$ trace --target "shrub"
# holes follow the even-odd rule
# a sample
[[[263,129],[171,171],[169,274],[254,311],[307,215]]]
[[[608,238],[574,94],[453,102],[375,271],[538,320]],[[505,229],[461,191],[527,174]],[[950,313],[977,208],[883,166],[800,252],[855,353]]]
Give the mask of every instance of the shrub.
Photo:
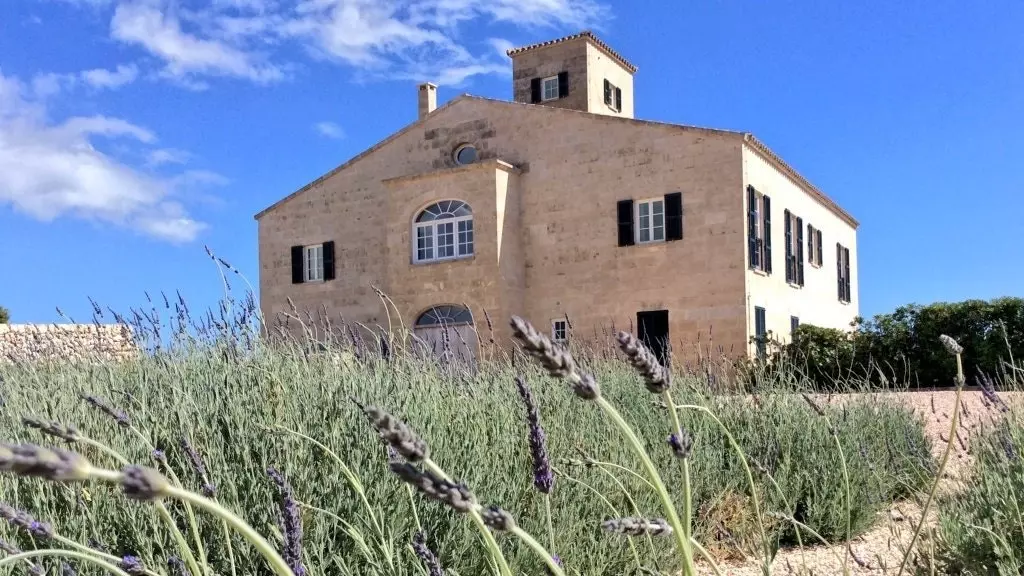
[[[186,487],[200,492],[209,483],[218,501],[282,546],[275,505],[280,493],[265,471],[274,467],[290,482],[301,508],[304,556],[312,574],[415,574],[419,561],[409,545],[420,528],[441,562],[463,574],[492,573],[474,527],[449,509],[414,497],[388,470],[388,455],[354,401],[382,406],[406,421],[429,445],[435,461],[485,500],[510,510],[520,525],[550,546],[573,570],[592,575],[634,572],[638,564],[667,571],[677,562],[668,539],[637,538],[627,541],[600,532],[600,521],[611,517],[659,515],[660,501],[644,480],[630,471],[642,469],[636,455],[600,412],[517,357],[514,362],[484,363],[473,372],[392,351],[388,359],[331,345],[311,354],[305,347],[275,348],[259,343],[252,352],[241,352],[234,341],[204,346],[177,346],[128,363],[93,366],[52,363],[0,366],[5,405],[0,422],[6,438],[39,443],[39,434],[22,428],[20,417],[33,415],[77,426],[83,435],[104,442],[133,462],[153,463],[153,447],[161,450]],[[785,516],[792,516],[833,540],[847,537],[847,512],[854,535],[864,530],[884,504],[922,486],[933,468],[920,424],[909,411],[877,400],[849,399],[843,406],[825,405],[820,416],[800,396],[766,382],[756,396],[706,396],[707,381],[696,375],[678,375],[673,385],[676,403],[705,407],[715,413],[756,467],[753,477],[772,546],[795,541],[796,534]],[[25,478],[5,478],[0,485],[1,499],[55,525],[62,535],[82,543],[95,538],[116,555],[137,554],[149,566],[161,566],[176,547],[151,507],[132,503],[101,487],[52,485]],[[750,496],[741,463],[717,425],[703,412],[682,410],[681,422],[693,439],[690,470],[697,519],[694,537],[722,548],[734,537],[746,550],[761,544],[748,515],[737,504]],[[590,366],[606,396],[635,428],[676,502],[682,502],[683,471],[666,443],[667,415],[624,362],[594,360]],[[532,385],[557,476],[551,498],[554,534],[547,534],[543,496],[534,489],[524,412],[513,378],[522,372]],[[262,560],[236,536],[226,548],[222,524],[200,513],[197,528],[216,573],[266,573]],[[540,561],[517,540],[498,539],[516,572],[539,573]],[[80,392],[107,399],[130,418],[130,427],[82,402]],[[205,462],[206,475],[197,475],[180,442],[187,437]],[[0,537],[30,548],[34,541],[3,526]],[[332,454],[339,456],[365,491],[364,501]],[[108,456],[77,445],[100,465],[117,466]],[[182,528],[190,525],[180,505],[170,507]],[[849,478],[850,502],[846,500],[843,461]],[[323,443],[328,452],[296,432]]]
[[[939,521],[936,558],[944,574],[1019,574],[1024,562],[1024,466],[1020,452],[1024,446],[1024,416],[1015,411],[1009,417],[999,420],[995,427],[973,440],[972,445],[976,459],[974,467],[965,485],[967,489],[960,490],[941,500],[939,508]]]
[[[10,319],[9,312],[4,306],[0,306],[0,324],[9,323]]]
[[[941,302],[923,306],[914,304],[900,307],[891,313],[878,315],[869,321],[857,320],[849,332],[804,324],[798,327],[791,343],[782,347],[777,356],[802,366],[818,388],[825,389],[835,386],[835,382],[851,378],[867,378],[876,385],[894,381],[925,387],[953,387],[952,374],[956,373],[956,360],[943,350],[938,337],[945,333],[961,343],[965,350],[962,358],[965,374],[971,379],[980,373],[1001,374],[1012,359],[1024,356],[1024,299],[1007,297],[988,301],[970,300],[954,303]]]

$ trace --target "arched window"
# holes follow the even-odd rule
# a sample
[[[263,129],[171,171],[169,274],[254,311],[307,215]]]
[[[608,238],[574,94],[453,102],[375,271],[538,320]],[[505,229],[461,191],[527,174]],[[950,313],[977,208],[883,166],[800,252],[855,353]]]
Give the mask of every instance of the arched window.
[[[471,311],[467,308],[463,306],[451,305],[439,305],[433,307],[422,313],[416,321],[416,328],[426,328],[438,326],[454,326],[474,323]]]
[[[472,211],[467,203],[456,200],[445,200],[429,206],[418,215],[414,227],[414,262],[429,262],[467,257],[473,255],[473,228]]]

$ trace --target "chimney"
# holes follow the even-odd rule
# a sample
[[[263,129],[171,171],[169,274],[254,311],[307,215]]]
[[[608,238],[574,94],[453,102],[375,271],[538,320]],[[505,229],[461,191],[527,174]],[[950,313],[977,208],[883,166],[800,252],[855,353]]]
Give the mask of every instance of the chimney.
[[[418,118],[422,119],[436,109],[436,85],[428,82],[419,85],[418,100]]]

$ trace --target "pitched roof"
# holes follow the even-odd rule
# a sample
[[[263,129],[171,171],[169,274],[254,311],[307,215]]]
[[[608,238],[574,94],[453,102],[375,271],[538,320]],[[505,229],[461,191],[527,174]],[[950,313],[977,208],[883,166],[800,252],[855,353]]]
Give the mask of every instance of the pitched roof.
[[[578,33],[551,40],[545,41],[507,50],[506,53],[509,57],[539,48],[546,47],[582,38],[586,38],[632,73],[637,72],[637,67],[628,61],[600,39],[589,30],[585,30]]]
[[[517,106],[527,110],[545,110],[550,113],[563,114],[579,114],[595,121],[618,122],[727,135],[739,138],[782,172],[795,181],[842,219],[855,228],[859,226],[859,222],[818,188],[805,178],[751,133],[640,119],[590,113],[584,111],[490,98],[466,94],[462,94],[435,109],[432,113],[409,124],[292,193],[272,204],[255,215],[257,220],[278,206],[320,183],[402,135],[420,126],[428,119],[462,101],[479,101],[494,105]]]

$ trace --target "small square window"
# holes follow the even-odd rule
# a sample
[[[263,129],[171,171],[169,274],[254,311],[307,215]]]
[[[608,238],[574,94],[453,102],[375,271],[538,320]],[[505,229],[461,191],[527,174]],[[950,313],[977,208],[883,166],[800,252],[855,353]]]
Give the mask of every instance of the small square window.
[[[637,203],[637,219],[636,226],[638,243],[645,243],[663,241],[665,240],[665,224],[664,199],[660,199],[643,201]]]
[[[567,321],[563,319],[552,321],[552,334],[551,336],[553,341],[563,343],[567,341],[568,330],[567,327]]]
[[[542,101],[553,100],[559,98],[559,84],[557,75],[542,79]]]
[[[323,281],[323,244],[309,246],[304,247],[304,277],[306,282]]]

